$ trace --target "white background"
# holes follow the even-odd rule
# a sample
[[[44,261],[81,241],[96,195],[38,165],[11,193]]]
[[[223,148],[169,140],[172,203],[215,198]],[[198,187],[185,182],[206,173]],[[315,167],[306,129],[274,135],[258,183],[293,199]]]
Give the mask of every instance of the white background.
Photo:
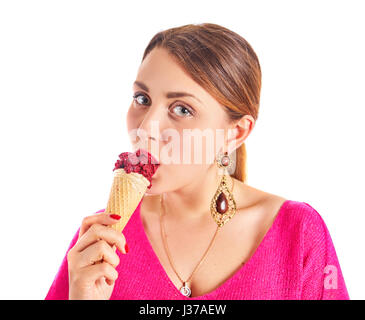
[[[130,148],[125,119],[126,112],[132,100],[132,85],[145,48],[152,36],[159,31],[184,24],[209,22],[223,25],[240,34],[252,45],[260,60],[263,78],[260,115],[254,130],[246,141],[248,156],[248,185],[291,199],[309,203],[321,214],[330,232],[351,299],[364,299],[365,265],[363,246],[365,242],[364,175],[365,154],[363,141],[365,110],[364,85],[365,62],[363,1],[137,1],[13,1],[0,1],[0,130],[1,136],[0,191],[1,201],[0,260],[0,299],[44,299],[64,256],[65,252],[83,217],[105,207],[112,181],[112,170],[118,154]]]

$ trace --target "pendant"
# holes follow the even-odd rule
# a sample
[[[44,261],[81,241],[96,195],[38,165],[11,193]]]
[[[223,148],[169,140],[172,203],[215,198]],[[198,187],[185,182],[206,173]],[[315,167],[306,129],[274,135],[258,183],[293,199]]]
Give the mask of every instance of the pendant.
[[[211,202],[211,208],[210,206],[212,216],[215,221],[220,228],[231,219],[234,215],[236,211],[236,204],[232,194],[229,190],[227,184],[227,175],[223,175],[222,179],[214,196]]]
[[[191,291],[186,282],[184,282],[184,284],[180,289],[180,291],[184,296],[189,297],[190,297],[191,293]]]

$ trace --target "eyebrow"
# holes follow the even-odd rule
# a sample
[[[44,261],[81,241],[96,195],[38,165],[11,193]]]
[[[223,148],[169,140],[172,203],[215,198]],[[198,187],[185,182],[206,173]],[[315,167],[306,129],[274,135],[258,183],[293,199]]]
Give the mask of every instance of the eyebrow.
[[[166,95],[167,98],[175,98],[187,96],[191,97],[195,99],[202,104],[202,103],[198,98],[191,94],[186,92],[182,92],[181,91],[177,92],[167,92]],[[148,92],[149,92],[149,88],[143,82],[139,81],[135,81],[134,84],[135,85],[139,86],[142,89]]]

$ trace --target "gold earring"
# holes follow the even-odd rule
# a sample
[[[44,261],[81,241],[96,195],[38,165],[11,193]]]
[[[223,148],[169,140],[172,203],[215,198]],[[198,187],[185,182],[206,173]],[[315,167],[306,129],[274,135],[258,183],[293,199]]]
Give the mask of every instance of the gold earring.
[[[232,178],[232,191],[229,190],[228,185],[228,181],[227,179],[229,175],[227,169],[232,163],[232,159],[229,157],[227,152],[222,153],[220,152],[216,159],[216,163],[219,169],[223,169],[224,171],[222,178],[215,194],[211,201],[211,205],[210,208],[212,216],[216,223],[217,223],[218,227],[222,227],[226,223],[233,217],[236,212],[236,204],[232,193],[233,189],[233,184],[234,180]]]

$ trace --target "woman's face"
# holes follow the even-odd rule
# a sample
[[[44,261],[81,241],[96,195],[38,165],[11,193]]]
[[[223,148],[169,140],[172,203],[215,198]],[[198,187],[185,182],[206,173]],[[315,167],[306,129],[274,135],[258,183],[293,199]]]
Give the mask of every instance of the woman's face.
[[[194,181],[203,181],[209,167],[214,166],[214,160],[217,152],[222,149],[229,124],[228,118],[221,105],[199,85],[190,78],[168,53],[165,49],[155,48],[149,54],[139,67],[135,83],[133,85],[133,93],[134,97],[127,114],[127,126],[134,150],[141,148],[148,151],[159,160],[160,166],[153,177],[151,189],[146,190],[150,194],[157,194],[173,191],[190,184]],[[192,96],[173,94],[171,92],[185,92]]]

